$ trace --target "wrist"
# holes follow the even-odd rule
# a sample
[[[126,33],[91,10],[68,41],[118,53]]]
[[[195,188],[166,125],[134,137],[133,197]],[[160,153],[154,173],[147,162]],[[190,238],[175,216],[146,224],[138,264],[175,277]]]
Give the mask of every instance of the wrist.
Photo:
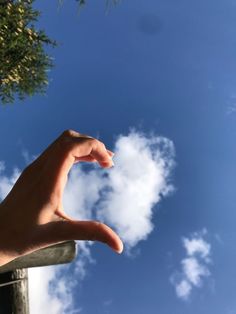
[[[8,212],[6,208],[2,202],[0,205],[0,266],[4,265],[8,263],[17,257],[17,253],[13,248],[11,237],[11,233],[10,228],[9,221],[7,213]]]

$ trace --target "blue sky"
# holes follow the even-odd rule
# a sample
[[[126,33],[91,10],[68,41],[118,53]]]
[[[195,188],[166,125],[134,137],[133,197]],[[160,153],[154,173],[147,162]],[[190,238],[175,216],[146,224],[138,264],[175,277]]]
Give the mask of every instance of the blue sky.
[[[23,152],[27,152],[29,156],[37,155],[56,137],[65,129],[71,128],[100,138],[112,149],[117,141],[117,136],[129,135],[130,128],[136,128],[136,134],[143,133],[146,140],[152,135],[165,137],[172,141],[176,151],[175,160],[176,164],[169,177],[176,190],[159,201],[152,209],[151,221],[155,227],[153,231],[147,234],[147,238],[136,244],[130,257],[126,254],[118,256],[99,243],[88,248],[95,263],[86,262],[86,276],[78,281],[72,289],[74,299],[69,302],[86,314],[148,314],[197,313],[232,314],[236,313],[235,293],[236,289],[235,209],[236,153],[235,143],[236,125],[236,3],[230,0],[220,1],[207,0],[203,2],[180,0],[143,1],[137,0],[123,1],[106,12],[104,1],[88,2],[78,16],[76,2],[67,0],[59,10],[56,1],[41,1],[35,3],[36,7],[42,11],[39,27],[44,28],[48,34],[59,42],[59,47],[49,52],[55,57],[55,66],[50,74],[50,83],[46,96],[36,96],[23,102],[0,107],[1,159],[6,165],[4,176],[10,176],[14,167],[22,169],[26,163]],[[187,258],[196,259],[205,272],[199,279],[201,283],[192,286],[191,292],[185,300],[176,294],[176,285],[184,279],[191,281],[182,268],[181,262]],[[203,241],[204,249],[210,244],[210,251],[204,256],[202,248],[195,249],[195,254],[189,255],[183,244],[183,239]],[[73,272],[73,265],[69,270],[68,279]]]

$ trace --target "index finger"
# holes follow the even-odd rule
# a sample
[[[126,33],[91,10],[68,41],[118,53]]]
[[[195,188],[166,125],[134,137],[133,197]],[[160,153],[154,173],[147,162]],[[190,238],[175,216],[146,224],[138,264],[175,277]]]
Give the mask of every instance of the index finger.
[[[90,157],[93,161],[97,161],[101,167],[108,168],[112,167],[114,165],[112,159],[112,153],[106,149],[105,145],[100,141],[89,136],[83,135],[74,131],[65,131],[58,140],[57,145],[56,151],[51,154],[52,159],[51,168],[52,171],[54,167],[54,171],[58,174],[55,176],[67,175],[73,164],[81,158],[85,160],[87,156],[89,161]]]
[[[114,155],[111,151],[107,150],[105,144],[100,141],[92,137],[83,134],[77,133],[77,136],[74,130],[71,137],[69,133],[69,136],[64,140],[68,143],[69,141],[69,146],[64,148],[69,150],[67,151],[68,155],[72,154],[75,160],[81,160],[92,159],[98,162],[102,168],[103,167],[108,168],[113,166],[114,164],[112,160],[113,155]]]

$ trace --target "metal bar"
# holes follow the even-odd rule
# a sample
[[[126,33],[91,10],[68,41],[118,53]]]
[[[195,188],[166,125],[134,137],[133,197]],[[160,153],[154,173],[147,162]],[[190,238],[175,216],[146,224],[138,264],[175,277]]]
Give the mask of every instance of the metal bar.
[[[76,253],[76,243],[73,241],[68,241],[56,245],[50,246],[46,248],[39,250],[25,256],[20,257],[9,263],[0,267],[0,274],[18,269],[33,267],[45,266],[50,265],[67,263],[71,262],[75,257]]]
[[[4,283],[0,284],[0,288],[8,285],[13,285],[11,284],[17,283],[23,279],[17,279],[19,280],[14,280]]]

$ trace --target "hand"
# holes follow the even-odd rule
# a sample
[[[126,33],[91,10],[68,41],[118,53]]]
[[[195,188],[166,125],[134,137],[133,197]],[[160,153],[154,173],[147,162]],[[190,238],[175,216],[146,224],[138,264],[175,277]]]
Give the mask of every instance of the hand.
[[[121,253],[123,249],[123,245],[117,234],[104,224],[94,221],[76,221],[67,216],[64,212],[62,201],[63,192],[67,181],[68,173],[74,163],[82,161],[93,162],[98,162],[102,168],[109,168],[113,166],[112,158],[113,153],[106,149],[105,145],[101,142],[88,136],[70,130],[65,132],[40,155],[37,159],[24,170],[11,191],[6,198],[0,205],[0,266],[14,259],[19,256],[24,255],[44,247],[67,240],[77,239],[78,240],[87,240],[100,241],[106,243],[116,252]]]

